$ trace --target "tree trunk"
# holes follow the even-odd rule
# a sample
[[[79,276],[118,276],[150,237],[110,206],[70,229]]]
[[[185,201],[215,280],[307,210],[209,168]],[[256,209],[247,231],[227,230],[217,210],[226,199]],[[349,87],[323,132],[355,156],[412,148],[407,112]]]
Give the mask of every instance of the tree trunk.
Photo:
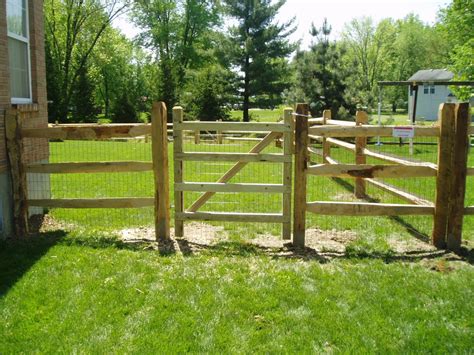
[[[111,118],[109,117],[110,111],[110,100],[109,89],[108,80],[109,79],[105,78],[104,83],[104,96],[105,114],[105,118]]]
[[[243,121],[245,122],[249,122],[249,95],[250,97],[249,88],[250,81],[249,74],[249,70],[250,62],[249,57],[250,56],[246,55],[244,69],[244,82],[243,103]]]

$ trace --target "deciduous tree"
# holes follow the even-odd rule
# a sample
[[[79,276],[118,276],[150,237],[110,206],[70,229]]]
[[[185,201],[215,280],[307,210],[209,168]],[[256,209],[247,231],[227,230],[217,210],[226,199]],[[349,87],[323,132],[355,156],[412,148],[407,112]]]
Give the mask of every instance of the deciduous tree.
[[[125,9],[126,5],[119,0],[46,0],[44,5],[45,15],[45,30],[48,72],[48,88],[50,93],[49,97],[54,102],[50,107],[50,114],[55,120],[66,121],[76,83],[84,67],[88,65],[88,61],[93,51],[104,32],[110,25],[111,21]]]

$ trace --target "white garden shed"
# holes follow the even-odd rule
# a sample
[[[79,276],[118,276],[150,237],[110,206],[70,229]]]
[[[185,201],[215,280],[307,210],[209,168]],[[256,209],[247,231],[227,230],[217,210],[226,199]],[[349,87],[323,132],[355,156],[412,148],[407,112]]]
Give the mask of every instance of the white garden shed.
[[[449,90],[447,85],[434,85],[435,82],[444,82],[452,80],[454,76],[453,72],[443,69],[428,69],[426,70],[420,70],[413,75],[408,80],[408,82],[423,82],[423,85],[417,85],[413,91],[412,88],[408,88],[409,117],[412,117],[413,103],[415,96],[415,91],[418,90],[417,96],[416,113],[416,120],[422,120],[433,121],[437,120],[439,105],[445,102],[456,102],[456,99],[452,92]]]

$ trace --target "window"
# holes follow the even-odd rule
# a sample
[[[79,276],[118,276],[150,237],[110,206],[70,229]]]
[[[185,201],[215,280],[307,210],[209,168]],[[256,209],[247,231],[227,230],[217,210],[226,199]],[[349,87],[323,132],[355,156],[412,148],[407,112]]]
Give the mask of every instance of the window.
[[[430,94],[435,94],[435,87],[436,86],[432,85],[430,87]]]
[[[429,92],[429,86],[426,84],[423,85],[424,93],[424,94],[428,94]]]
[[[11,103],[31,103],[31,80],[30,59],[29,40],[28,17],[27,0],[7,0],[7,21],[10,80]]]

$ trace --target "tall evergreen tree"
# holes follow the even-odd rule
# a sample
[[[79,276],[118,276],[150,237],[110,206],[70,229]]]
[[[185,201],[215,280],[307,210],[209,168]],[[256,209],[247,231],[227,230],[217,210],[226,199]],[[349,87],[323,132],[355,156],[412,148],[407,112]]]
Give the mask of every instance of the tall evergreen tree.
[[[278,12],[287,0],[280,0],[273,4],[271,0],[224,0],[227,7],[228,14],[237,20],[237,25],[231,27],[230,32],[234,45],[231,52],[231,62],[241,73],[241,92],[243,99],[243,118],[244,122],[249,122],[249,111],[251,98],[256,104],[273,105],[280,99],[280,95],[286,86],[285,77],[287,73],[287,65],[286,58],[295,50],[295,45],[290,44],[288,37],[296,29],[293,25],[294,19],[282,24],[276,23],[275,18]]]
[[[336,44],[329,41],[329,36],[331,32],[331,28],[325,19],[321,28],[317,29],[313,24],[310,32],[313,37],[312,45],[309,51],[302,51],[298,52],[295,59],[296,75],[296,88],[300,90],[304,93],[304,98],[299,98],[310,103],[310,109],[313,115],[321,115],[322,111],[327,108],[331,108],[333,117],[337,116],[340,106],[353,111],[354,106],[345,100],[345,94],[347,87],[344,80],[346,74],[344,71],[341,59],[342,51]]]
[[[190,79],[183,102],[187,111],[196,119],[204,121],[214,121],[220,119],[228,119],[228,105],[231,100],[228,93],[232,92],[233,74],[228,70],[217,65],[212,65],[197,72],[190,73]]]
[[[91,81],[88,75],[88,66],[84,66],[79,69],[78,78],[75,90],[73,93],[72,101],[73,105],[73,118],[74,122],[92,122],[96,121],[96,108],[94,102],[94,86]]]

